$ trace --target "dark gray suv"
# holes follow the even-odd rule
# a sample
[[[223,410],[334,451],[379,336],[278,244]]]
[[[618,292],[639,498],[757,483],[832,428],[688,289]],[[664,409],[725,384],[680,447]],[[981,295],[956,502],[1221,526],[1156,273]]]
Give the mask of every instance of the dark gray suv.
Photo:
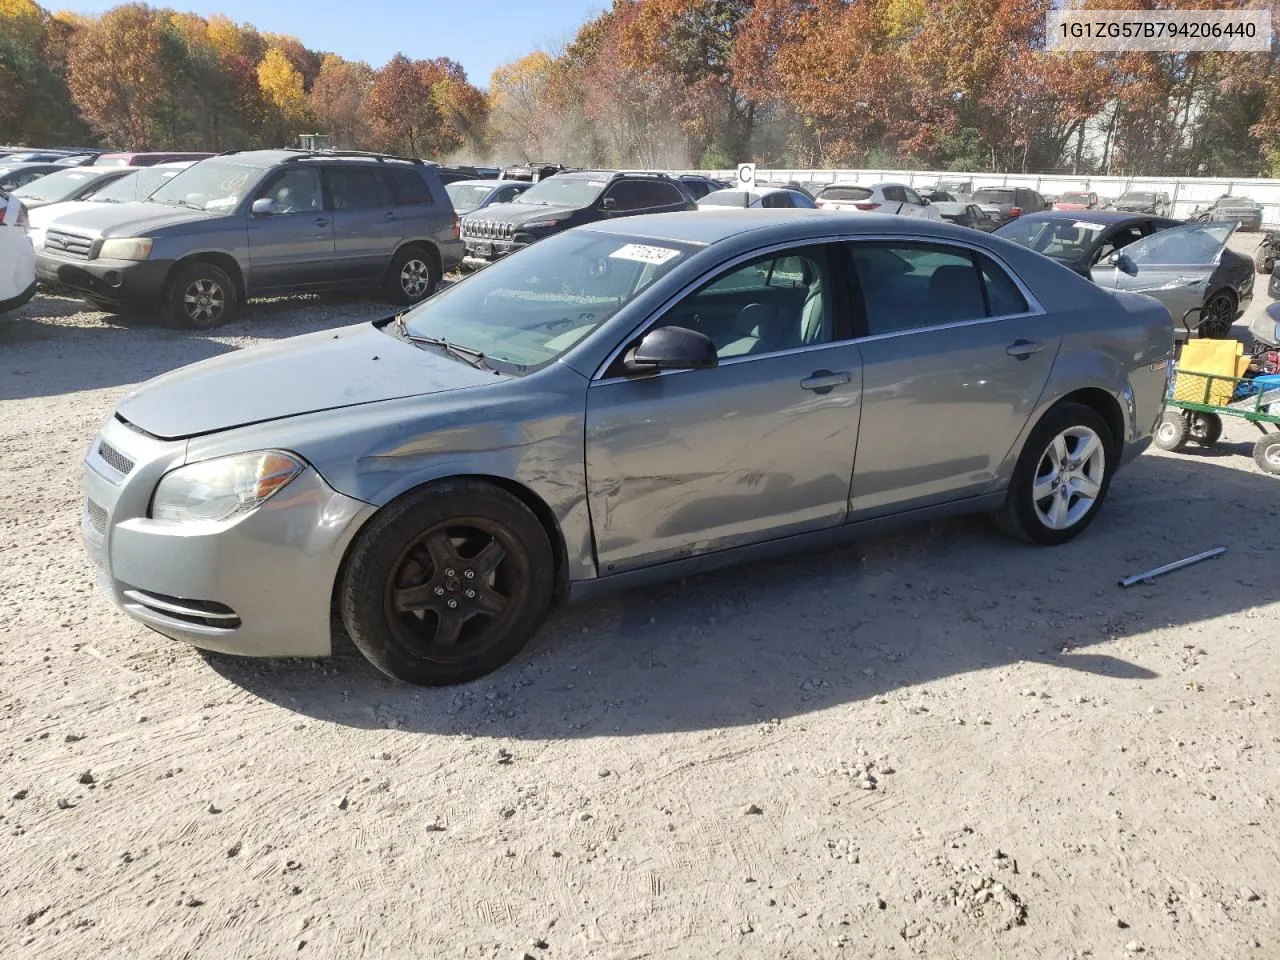
[[[163,321],[190,329],[209,329],[229,320],[248,297],[344,289],[378,289],[392,303],[408,305],[431,295],[441,275],[459,265],[463,250],[457,216],[432,164],[417,160],[367,154],[315,153],[276,150],[233,152],[201,161],[168,181],[147,200],[69,214],[48,229],[36,266],[40,281],[79,293],[100,309],[158,308]]]

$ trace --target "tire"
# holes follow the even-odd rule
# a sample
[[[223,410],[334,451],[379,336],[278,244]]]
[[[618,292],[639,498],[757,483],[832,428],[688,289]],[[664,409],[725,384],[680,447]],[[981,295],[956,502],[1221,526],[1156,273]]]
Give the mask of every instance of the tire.
[[[1093,408],[1065,401],[1050,409],[1030,434],[1016,464],[1004,505],[993,515],[998,526],[1008,534],[1041,545],[1056,545],[1069,541],[1084,531],[1096,516],[1107,494],[1117,454],[1111,433],[1104,419]]]
[[[1188,435],[1191,441],[1202,447],[1209,448],[1213,447],[1221,437],[1223,429],[1223,423],[1219,415],[1210,413],[1196,412],[1191,415],[1188,427]]]
[[[1260,437],[1255,444],[1253,454],[1255,462],[1261,470],[1272,475],[1280,475],[1280,433],[1270,433]]]
[[[401,249],[392,260],[386,277],[384,291],[387,301],[397,305],[411,305],[422,301],[434,293],[440,279],[440,271],[433,256],[421,247],[409,246]]]
[[[1236,318],[1236,303],[1234,297],[1226,291],[1220,291],[1209,298],[1204,304],[1201,310],[1200,337],[1214,339],[1225,339],[1229,337]]]
[[[468,682],[492,672],[519,652],[541,624],[549,608],[554,588],[554,554],[541,523],[518,498],[493,486],[479,482],[447,481],[424,487],[386,506],[355,539],[340,586],[340,615],[354,643],[373,665],[390,677],[412,684],[431,686]]]
[[[197,331],[211,330],[232,320],[238,309],[238,294],[234,283],[227,273],[212,263],[196,262],[178,266],[170,277],[162,305],[162,317],[168,325],[183,329]]]
[[[1160,449],[1169,452],[1175,452],[1183,448],[1187,443],[1189,431],[1189,426],[1186,417],[1178,410],[1166,410],[1156,428],[1153,442]]]
[[[1255,252],[1253,258],[1256,272],[1259,274],[1270,274],[1274,267],[1274,255],[1269,252],[1269,246],[1263,243]]]

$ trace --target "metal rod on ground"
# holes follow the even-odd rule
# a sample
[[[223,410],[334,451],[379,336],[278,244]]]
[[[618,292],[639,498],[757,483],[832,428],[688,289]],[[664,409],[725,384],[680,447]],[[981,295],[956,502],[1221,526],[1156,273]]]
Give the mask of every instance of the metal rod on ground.
[[[1126,588],[1137,583],[1144,583],[1164,574],[1222,555],[1226,551],[1226,547],[1217,547],[1212,549],[1181,560],[1176,561],[1133,576],[1119,580],[1119,587]]]

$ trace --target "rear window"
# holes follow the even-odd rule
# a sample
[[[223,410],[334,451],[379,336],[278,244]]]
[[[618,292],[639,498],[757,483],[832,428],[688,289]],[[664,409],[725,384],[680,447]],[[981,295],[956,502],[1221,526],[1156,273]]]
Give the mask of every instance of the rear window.
[[[421,204],[429,205],[433,202],[430,191],[424,178],[418,170],[392,166],[388,166],[384,171],[390,181],[397,203],[402,205]]]
[[[823,189],[819,195],[820,199],[836,201],[861,201],[872,197],[872,192],[869,188],[856,186],[830,186]]]
[[[1004,189],[984,188],[975,192],[972,197],[973,201],[979,203],[1011,203],[1014,201],[1015,193],[1014,189]]]
[[[1089,202],[1092,198],[1091,194],[1075,192],[1063,193],[1059,198],[1060,202],[1078,203]]]

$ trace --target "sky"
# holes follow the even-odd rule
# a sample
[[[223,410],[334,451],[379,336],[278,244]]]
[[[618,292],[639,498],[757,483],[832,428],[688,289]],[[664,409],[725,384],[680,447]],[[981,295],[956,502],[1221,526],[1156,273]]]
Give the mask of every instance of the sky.
[[[398,51],[415,60],[446,56],[462,64],[473,84],[486,88],[493,68],[538,48],[548,49],[571,39],[580,25],[609,5],[608,0],[482,0],[468,3],[461,0],[365,0],[364,4],[344,0],[148,0],[153,7],[167,7],[204,16],[221,13],[240,23],[250,22],[261,31],[294,35],[307,47],[380,66]],[[97,14],[120,4],[124,0],[38,0],[47,9]]]

